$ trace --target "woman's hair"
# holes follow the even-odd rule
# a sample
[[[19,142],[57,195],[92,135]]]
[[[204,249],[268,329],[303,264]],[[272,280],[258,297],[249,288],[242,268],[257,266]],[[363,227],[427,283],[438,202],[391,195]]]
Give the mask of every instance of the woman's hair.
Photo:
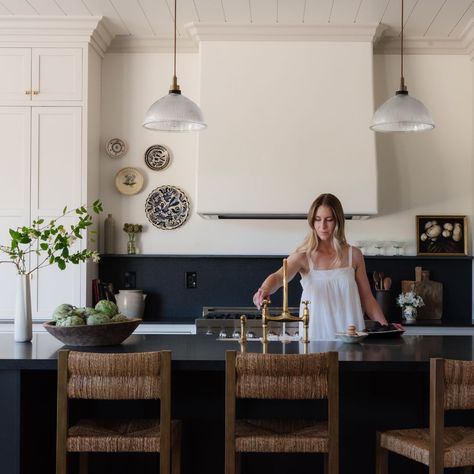
[[[343,208],[341,203],[337,197],[330,193],[326,193],[318,196],[311,205],[308,212],[307,221],[310,229],[302,244],[297,249],[298,252],[305,252],[308,256],[315,250],[317,250],[319,245],[319,240],[316,232],[314,228],[314,223],[317,211],[320,206],[325,206],[331,209],[335,222],[335,227],[332,239],[332,243],[336,251],[336,257],[334,261],[335,266],[341,263],[343,256],[343,248],[347,243],[345,235],[345,221]]]

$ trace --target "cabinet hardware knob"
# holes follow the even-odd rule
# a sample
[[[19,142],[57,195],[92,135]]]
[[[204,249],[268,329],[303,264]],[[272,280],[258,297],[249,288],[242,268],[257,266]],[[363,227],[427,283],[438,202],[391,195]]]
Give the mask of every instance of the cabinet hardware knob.
[[[32,91],[27,91],[29,90],[25,91],[26,96],[27,95],[31,95]]]
[[[33,95],[38,95],[39,93],[39,91],[35,91],[37,90],[33,91]]]

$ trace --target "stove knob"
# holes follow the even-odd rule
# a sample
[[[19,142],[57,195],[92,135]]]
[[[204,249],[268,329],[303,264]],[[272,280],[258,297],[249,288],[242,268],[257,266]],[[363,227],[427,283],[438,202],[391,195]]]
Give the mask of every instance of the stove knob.
[[[219,333],[219,336],[217,337],[222,338],[227,338],[227,334],[225,330],[226,329],[222,329]]]
[[[207,328],[207,330],[205,334],[207,336],[212,336],[213,334],[213,332],[211,328]]]
[[[247,338],[252,338],[252,339],[256,337],[255,333],[251,331],[247,332]]]
[[[240,337],[240,332],[236,330],[232,333],[232,338],[239,339]]]

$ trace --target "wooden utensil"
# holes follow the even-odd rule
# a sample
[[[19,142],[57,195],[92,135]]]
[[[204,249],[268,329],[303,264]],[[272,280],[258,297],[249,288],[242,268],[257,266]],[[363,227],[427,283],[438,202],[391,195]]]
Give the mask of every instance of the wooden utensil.
[[[375,290],[376,290],[380,289],[379,285],[380,283],[380,279],[378,271],[374,271],[373,274],[373,279],[375,286]]]
[[[389,277],[385,277],[383,280],[383,289],[386,290],[390,290],[392,285],[392,279]]]
[[[379,272],[379,288],[380,290],[384,289],[383,286],[384,278],[385,276],[383,272]]]

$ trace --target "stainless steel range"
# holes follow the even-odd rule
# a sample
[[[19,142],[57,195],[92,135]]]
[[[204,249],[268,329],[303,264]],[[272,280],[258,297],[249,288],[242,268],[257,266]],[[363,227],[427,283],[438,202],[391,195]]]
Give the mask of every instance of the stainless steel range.
[[[205,334],[220,339],[238,339],[240,336],[240,317],[244,314],[247,318],[247,339],[258,338],[262,337],[262,323],[261,312],[254,307],[203,307],[202,317],[195,320],[196,328],[196,334]],[[280,339],[286,337],[297,339],[299,332],[299,322],[292,322],[282,323],[271,321],[269,323],[269,339]],[[278,315],[282,313],[282,307],[277,307],[273,308],[269,308],[271,315]],[[296,307],[290,307],[289,312],[294,315],[298,315],[300,309]]]

